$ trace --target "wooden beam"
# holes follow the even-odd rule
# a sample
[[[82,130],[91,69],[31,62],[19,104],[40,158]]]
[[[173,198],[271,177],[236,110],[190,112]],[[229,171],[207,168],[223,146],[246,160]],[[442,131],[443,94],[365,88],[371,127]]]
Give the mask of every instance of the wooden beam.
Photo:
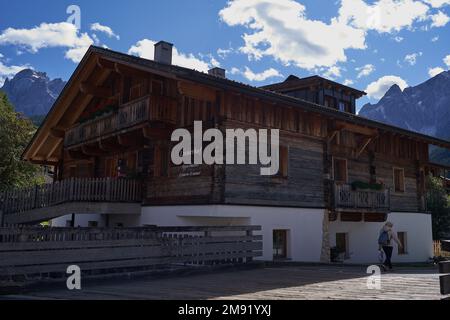
[[[101,69],[115,70],[115,63],[109,60],[99,57],[98,57],[96,62],[98,67],[103,68]]]
[[[87,155],[90,156],[99,156],[104,155],[104,152],[98,147],[94,147],[86,145],[83,145],[81,148],[82,152]]]
[[[82,93],[91,95],[95,97],[103,98],[107,99],[112,97],[114,95],[111,88],[103,87],[96,86],[90,83],[84,82],[80,84],[80,90]]]
[[[374,137],[370,137],[366,139],[366,140],[358,151],[357,150],[356,158],[359,158],[364,151],[373,140],[377,138],[377,136],[372,136]]]
[[[134,145],[136,140],[129,136],[125,135],[119,135],[118,137],[118,141],[119,145],[123,146],[124,147],[129,147]]]
[[[327,139],[327,144],[330,144],[332,141],[340,131],[341,130],[333,130]]]
[[[53,138],[61,139],[65,137],[65,132],[66,131],[55,128],[52,128],[51,130],[50,128],[50,136],[55,137]]]
[[[91,159],[91,157],[77,150],[67,150],[67,155],[69,159],[76,160],[87,160]]]
[[[110,139],[102,140],[99,141],[99,148],[105,152],[110,152],[115,151],[121,148],[117,141],[117,137],[114,137],[114,140]]]
[[[171,132],[169,129],[165,128],[153,128],[148,126],[143,128],[143,134],[144,138],[149,139],[156,139],[160,138],[164,139],[169,137]]]
[[[363,214],[359,212],[342,212],[340,215],[340,220],[343,222],[359,222],[363,221]]]
[[[49,113],[45,121],[39,130],[39,134],[35,139],[29,149],[24,156],[25,159],[31,160],[35,157],[44,143],[46,143],[47,139],[50,134],[50,128],[54,127],[58,127],[61,120],[66,113],[66,106],[71,105],[78,95],[79,91],[78,86],[74,86],[65,90],[64,94],[58,100],[58,106],[53,107]],[[73,77],[80,77],[82,73],[89,74],[93,71],[95,65],[92,59],[86,63],[83,69],[78,71]]]
[[[341,123],[337,125],[337,128],[343,130],[351,132],[358,133],[363,135],[372,136],[378,135],[378,131],[379,130],[366,127],[359,126],[354,124],[346,123]]]
[[[56,150],[62,147],[63,143],[63,142],[62,138],[59,142],[60,143],[55,144],[48,154],[47,157],[48,159],[52,157]],[[55,157],[56,161],[59,161],[59,158],[57,157]]]
[[[146,78],[150,75],[149,74],[145,72],[135,68],[129,67],[125,65],[117,63],[115,63],[115,72],[123,76],[132,76],[140,78]]]

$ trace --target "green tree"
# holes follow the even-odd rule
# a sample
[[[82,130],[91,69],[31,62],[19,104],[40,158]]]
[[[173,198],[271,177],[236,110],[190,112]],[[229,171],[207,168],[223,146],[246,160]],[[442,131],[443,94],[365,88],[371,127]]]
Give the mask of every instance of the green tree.
[[[14,187],[25,187],[42,182],[41,170],[38,166],[22,161],[21,156],[27,144],[28,144],[36,129],[30,120],[23,117],[18,113],[15,112],[13,107],[9,102],[6,94],[0,91],[0,191],[8,190]]]
[[[430,177],[428,180],[428,186],[427,205],[429,210],[432,214],[433,237],[436,241],[441,239],[450,233],[450,196],[448,195],[446,190],[443,186],[442,179],[434,177]]]

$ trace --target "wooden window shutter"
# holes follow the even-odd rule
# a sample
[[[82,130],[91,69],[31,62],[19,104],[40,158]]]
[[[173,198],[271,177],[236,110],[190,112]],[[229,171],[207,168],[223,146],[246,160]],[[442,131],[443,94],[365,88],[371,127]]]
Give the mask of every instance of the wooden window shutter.
[[[287,146],[280,146],[280,164],[279,173],[281,177],[287,178],[288,176],[289,156],[289,150]]]
[[[404,192],[404,171],[403,169],[395,168],[394,169],[394,188],[395,192]]]

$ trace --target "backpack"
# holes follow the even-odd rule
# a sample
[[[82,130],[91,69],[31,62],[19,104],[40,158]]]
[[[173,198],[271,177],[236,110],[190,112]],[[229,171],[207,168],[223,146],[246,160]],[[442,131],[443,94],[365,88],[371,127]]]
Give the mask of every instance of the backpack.
[[[378,244],[384,246],[385,246],[389,245],[390,241],[390,239],[389,232],[384,230],[383,229],[379,236],[378,240]]]

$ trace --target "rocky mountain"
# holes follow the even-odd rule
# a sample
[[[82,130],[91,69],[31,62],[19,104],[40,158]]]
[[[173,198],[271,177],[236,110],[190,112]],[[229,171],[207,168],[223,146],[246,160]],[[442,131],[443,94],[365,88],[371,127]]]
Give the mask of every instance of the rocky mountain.
[[[407,88],[403,91],[395,84],[388,90],[383,98],[377,104],[366,104],[361,110],[359,115],[378,121],[390,124],[414,131],[444,139],[450,141],[450,71],[446,71],[417,86]],[[450,165],[450,151],[443,149],[433,147],[430,154],[431,160],[437,162]]]
[[[366,104],[361,110],[359,115],[375,120],[401,127],[406,129],[411,130],[445,139],[450,139],[450,71],[446,71],[417,86],[407,88],[402,92],[400,88],[396,85],[392,86],[381,100],[375,104]]]
[[[21,112],[30,117],[46,115],[56,99],[64,87],[66,82],[59,78],[51,80],[46,73],[36,71],[29,69],[25,69],[16,74],[11,80],[7,78],[1,90],[4,91],[17,112]]]

